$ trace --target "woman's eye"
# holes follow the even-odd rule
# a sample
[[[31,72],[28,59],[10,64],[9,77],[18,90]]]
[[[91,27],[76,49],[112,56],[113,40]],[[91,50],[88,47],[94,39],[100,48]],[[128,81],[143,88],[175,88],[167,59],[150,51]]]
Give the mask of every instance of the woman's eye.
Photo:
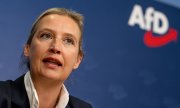
[[[70,38],[67,38],[64,40],[65,44],[72,45],[74,45],[74,40]]]
[[[45,33],[43,34],[41,34],[40,37],[42,39],[51,39],[54,38],[50,35],[52,34]]]

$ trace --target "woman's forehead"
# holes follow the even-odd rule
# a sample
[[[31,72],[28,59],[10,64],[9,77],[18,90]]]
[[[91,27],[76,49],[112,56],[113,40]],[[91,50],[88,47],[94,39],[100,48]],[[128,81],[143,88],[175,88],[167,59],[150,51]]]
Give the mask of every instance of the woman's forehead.
[[[74,35],[80,36],[81,35],[80,33],[80,29],[77,23],[71,18],[67,16],[55,14],[51,14],[51,15],[44,16],[40,21],[39,19],[39,22],[37,26],[38,31],[39,30],[46,29],[51,29],[56,31],[60,31],[64,30],[66,32],[70,33]]]

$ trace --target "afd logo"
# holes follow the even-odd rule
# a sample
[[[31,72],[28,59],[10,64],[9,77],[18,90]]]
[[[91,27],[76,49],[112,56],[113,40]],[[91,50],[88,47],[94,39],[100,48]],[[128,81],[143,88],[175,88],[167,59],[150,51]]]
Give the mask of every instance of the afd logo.
[[[165,45],[171,42],[176,42],[178,37],[178,32],[174,29],[170,27],[169,28],[169,23],[168,19],[165,14],[161,12],[156,10],[152,7],[148,7],[145,11],[145,14],[143,14],[143,11],[141,6],[139,5],[134,5],[133,9],[130,16],[128,23],[129,26],[133,26],[138,25],[140,29],[145,30],[146,30],[146,33],[144,35],[144,39],[143,39],[146,46],[153,48],[160,47]],[[154,35],[155,34],[157,35]]]

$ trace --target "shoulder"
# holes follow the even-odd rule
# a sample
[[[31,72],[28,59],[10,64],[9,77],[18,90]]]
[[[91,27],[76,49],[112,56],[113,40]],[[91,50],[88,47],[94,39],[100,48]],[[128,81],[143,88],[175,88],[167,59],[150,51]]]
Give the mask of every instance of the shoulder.
[[[9,81],[0,81],[0,96],[1,100],[2,98],[6,98],[10,97],[11,93],[11,89],[12,81],[8,80]]]
[[[3,108],[8,107],[9,107],[9,106],[11,103],[11,87],[12,81],[0,81],[0,107],[2,108],[5,107]]]
[[[11,96],[13,99],[12,95],[13,97],[15,93],[16,96],[16,94],[20,95],[20,94],[24,93],[25,88],[24,83],[24,76],[22,76],[20,77],[14,81],[10,80],[4,81],[0,81],[0,95],[1,93],[0,98],[2,98],[2,95],[9,96]]]
[[[16,108],[17,105],[19,108],[19,104],[21,106],[23,106],[25,102],[28,106],[28,100],[24,85],[24,76],[22,76],[17,79],[18,80],[12,81],[11,80],[5,81],[0,81],[0,108],[10,108],[10,106]]]
[[[92,108],[92,106],[88,103],[76,97],[70,95],[69,98],[69,102],[70,106],[73,106],[73,108]]]

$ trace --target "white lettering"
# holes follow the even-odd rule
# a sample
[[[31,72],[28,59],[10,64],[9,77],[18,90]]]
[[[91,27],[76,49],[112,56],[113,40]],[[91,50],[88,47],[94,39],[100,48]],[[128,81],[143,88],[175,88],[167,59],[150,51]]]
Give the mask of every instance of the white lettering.
[[[166,15],[159,11],[154,10],[154,8],[152,7],[148,7],[145,12],[145,14],[143,14],[143,11],[141,6],[139,5],[134,5],[133,9],[128,22],[128,25],[131,26],[139,25],[140,28],[144,30],[150,31],[151,30],[155,33],[159,34],[163,34],[166,33],[169,27],[168,19],[167,19]]]
[[[150,8],[147,8],[145,15],[146,27],[146,29],[144,30],[150,31],[151,30],[151,26],[153,22],[153,17],[154,9],[152,7],[148,7]]]
[[[140,25],[138,26],[142,29],[145,29],[145,22],[144,22],[142,9],[139,5],[135,5],[132,12],[130,17],[128,23],[130,26],[134,26],[135,24]]]
[[[169,24],[167,18],[163,13],[156,11],[154,14],[154,20],[153,25],[154,23],[153,27],[153,31],[156,33],[162,34],[166,33],[169,27]]]

